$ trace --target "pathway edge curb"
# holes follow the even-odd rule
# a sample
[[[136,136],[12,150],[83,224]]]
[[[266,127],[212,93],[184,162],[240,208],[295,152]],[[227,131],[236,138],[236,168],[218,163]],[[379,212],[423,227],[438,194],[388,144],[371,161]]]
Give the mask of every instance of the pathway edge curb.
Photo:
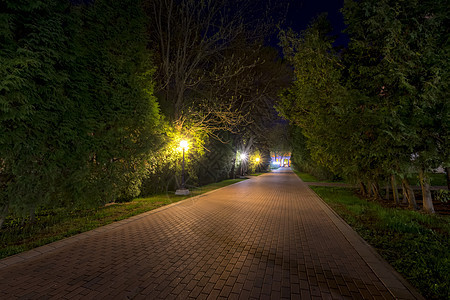
[[[406,295],[402,295],[402,287],[394,286],[390,280],[394,279],[399,281],[410,294],[415,297],[415,299],[425,300],[425,298],[398,272],[375,250],[376,249],[366,241],[344,220],[313,190],[307,185],[310,190],[320,199],[321,206],[327,208],[325,211],[335,225],[348,241],[356,250],[369,267],[380,279],[386,287],[396,299],[410,299],[403,297]],[[377,261],[375,262],[371,262],[367,255],[361,252],[361,250],[370,252],[370,255],[373,255]],[[379,268],[373,264],[379,263],[381,268]],[[364,250],[360,248],[364,246]]]

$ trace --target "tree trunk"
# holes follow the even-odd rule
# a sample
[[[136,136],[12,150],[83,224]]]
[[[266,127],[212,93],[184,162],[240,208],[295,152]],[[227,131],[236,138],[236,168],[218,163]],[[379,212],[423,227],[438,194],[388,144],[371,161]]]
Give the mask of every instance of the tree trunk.
[[[445,167],[446,177],[447,183],[447,187],[449,191],[450,189],[450,167]]]
[[[359,183],[360,187],[360,191],[363,196],[366,196],[367,194],[367,189],[365,184],[361,181]]]
[[[369,184],[369,196],[375,198],[375,199],[379,199],[379,192],[377,187],[376,182],[372,181],[369,181],[368,186]]]
[[[432,200],[428,178],[426,178],[425,174],[423,169],[421,169],[419,173],[420,184],[421,184],[422,189],[423,203],[423,207],[426,212],[433,213],[435,212]]]
[[[178,87],[175,88],[177,95],[176,93],[176,98],[173,104],[174,114],[175,120],[177,121],[181,118],[184,101],[184,94],[185,86],[184,82],[179,82],[182,80],[178,80],[176,84]]]
[[[235,167],[236,159],[235,157],[232,161],[232,164],[231,169],[229,174],[229,178],[234,179],[235,179],[236,175],[235,177]]]
[[[233,144],[233,150],[234,154],[232,162],[231,170],[229,175],[231,179],[235,179],[236,177],[236,159],[238,148],[238,141],[239,137],[236,135],[234,135]]]
[[[408,197],[409,199],[408,193],[407,191],[404,183],[402,179],[402,204],[404,204],[408,203]]]
[[[415,197],[414,192],[412,188],[406,178],[402,180],[402,184],[404,188],[406,191],[405,197],[407,198],[409,204],[409,208],[417,210],[418,208]]]
[[[371,187],[374,198],[378,200],[382,198],[380,192],[379,186],[377,182],[372,182],[371,185]]]
[[[368,185],[368,196],[371,198],[375,196],[372,183],[370,180],[367,185]]]
[[[390,192],[389,183],[387,183],[386,186],[385,190],[386,188],[386,200],[388,200],[389,202],[390,198]]]
[[[400,204],[398,191],[397,186],[395,175],[391,175],[391,182],[393,191],[393,195],[395,202],[396,205],[398,205]]]

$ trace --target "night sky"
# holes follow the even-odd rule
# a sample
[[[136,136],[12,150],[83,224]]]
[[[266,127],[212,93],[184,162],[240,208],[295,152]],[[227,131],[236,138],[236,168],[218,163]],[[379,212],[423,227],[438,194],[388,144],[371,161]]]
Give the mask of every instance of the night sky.
[[[345,0],[279,0],[278,3],[282,2],[287,7],[286,24],[285,26],[293,29],[297,32],[306,29],[314,17],[324,12],[328,12],[328,17],[334,29],[333,34],[338,35],[338,38],[335,45],[346,45],[348,42],[348,37],[339,33],[345,28],[343,16],[340,10],[343,6]]]
[[[348,44],[349,40],[348,36],[340,32],[345,28],[343,16],[340,10],[343,6],[345,0],[262,0],[262,2],[258,1],[256,6],[263,4],[262,7],[267,6],[274,8],[275,6],[275,18],[280,17],[285,19],[282,26],[284,29],[291,28],[297,32],[299,32],[307,28],[313,19],[318,15],[324,12],[328,12],[328,17],[334,29],[332,34],[338,36],[334,46],[345,46]],[[92,3],[96,0],[70,0],[72,4],[88,3]],[[270,38],[270,45],[277,47],[278,41],[276,35]],[[263,13],[262,11],[254,13],[253,17],[262,17],[258,13]]]
[[[310,22],[312,18],[319,14],[323,12],[328,12],[329,18],[333,25],[340,29],[344,28],[344,22],[343,17],[339,10],[343,7],[344,0],[284,0],[289,6],[287,20],[288,18],[288,25],[294,29],[299,30],[305,29]]]

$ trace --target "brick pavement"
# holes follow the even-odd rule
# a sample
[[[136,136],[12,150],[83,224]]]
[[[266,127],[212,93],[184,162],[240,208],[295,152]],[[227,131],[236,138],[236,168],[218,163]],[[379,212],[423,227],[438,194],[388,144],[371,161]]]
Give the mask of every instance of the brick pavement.
[[[264,175],[125,220],[12,257],[0,260],[0,299],[236,299],[413,299],[421,297],[388,266],[321,200],[289,170],[282,169],[276,172]]]

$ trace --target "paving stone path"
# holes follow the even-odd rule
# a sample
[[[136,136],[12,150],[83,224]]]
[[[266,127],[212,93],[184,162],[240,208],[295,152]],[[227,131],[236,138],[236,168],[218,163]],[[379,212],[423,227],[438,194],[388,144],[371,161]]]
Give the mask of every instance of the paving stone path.
[[[165,207],[5,259],[0,260],[0,299],[228,299],[417,299],[422,298],[339,218],[290,170],[283,168],[275,172],[253,178],[213,192]]]

